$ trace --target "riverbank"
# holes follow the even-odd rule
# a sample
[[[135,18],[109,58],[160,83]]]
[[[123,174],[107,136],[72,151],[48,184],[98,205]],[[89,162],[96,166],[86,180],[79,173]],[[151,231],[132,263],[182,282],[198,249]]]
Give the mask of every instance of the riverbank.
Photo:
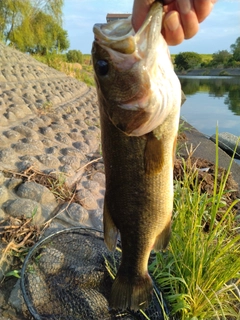
[[[185,156],[187,155],[187,150],[194,150],[193,155],[195,158],[199,158],[204,159],[215,164],[216,164],[216,144],[211,140],[192,126],[186,122],[184,123],[185,129],[184,134],[186,138],[183,149],[181,147],[181,154]],[[218,166],[223,168],[227,170],[229,167],[232,158],[223,150],[220,148],[218,148]],[[240,167],[234,160],[231,167],[232,176],[237,183],[240,189]]]
[[[197,69],[186,71],[181,71],[183,72],[176,71],[177,75],[182,76],[180,75],[193,76],[240,76],[240,68],[215,68],[211,69],[207,68],[200,68],[202,69]]]

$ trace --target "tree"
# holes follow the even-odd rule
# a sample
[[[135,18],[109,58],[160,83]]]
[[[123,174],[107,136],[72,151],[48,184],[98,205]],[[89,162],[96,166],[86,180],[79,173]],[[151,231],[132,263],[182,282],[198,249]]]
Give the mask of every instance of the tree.
[[[27,15],[29,15],[31,10],[31,5],[30,0],[24,0],[26,1],[18,0],[3,0],[5,1],[0,1],[0,29],[1,39],[6,43],[8,43],[12,33],[13,32],[15,28],[19,27]]]
[[[239,85],[231,85],[229,89],[228,95],[225,100],[225,104],[227,104],[229,109],[230,110],[236,115],[240,115],[240,94]]]
[[[177,54],[175,57],[175,61],[174,61],[177,68],[177,69],[181,70],[185,70],[195,68],[201,63],[202,59],[200,55],[200,54],[193,52],[184,52]]]
[[[45,54],[48,52],[68,50],[69,42],[67,36],[67,32],[62,29],[62,12],[63,0],[5,0],[0,2],[0,36],[5,43],[14,45],[20,50],[25,52]]]
[[[50,15],[57,24],[62,25],[62,9],[64,2],[64,0],[31,0],[32,5],[35,11],[41,11],[45,13],[46,14]]]
[[[232,56],[231,53],[230,53],[226,50],[221,50],[215,53],[213,53],[211,62],[209,63],[214,66],[223,65],[227,64],[227,63]]]
[[[236,40],[235,44],[232,44],[230,47],[233,54],[233,59],[236,61],[240,61],[240,38],[239,36]]]
[[[66,55],[67,57],[68,62],[73,62],[74,64],[74,62],[82,64],[83,60],[82,62],[83,58],[82,57],[82,52],[79,50],[69,50]]]

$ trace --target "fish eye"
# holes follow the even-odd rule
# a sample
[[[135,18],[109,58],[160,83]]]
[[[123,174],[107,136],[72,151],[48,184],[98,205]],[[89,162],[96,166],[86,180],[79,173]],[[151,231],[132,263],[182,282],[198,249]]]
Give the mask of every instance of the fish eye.
[[[103,76],[107,75],[109,69],[108,66],[108,62],[105,60],[98,60],[97,63],[97,67],[99,75]]]

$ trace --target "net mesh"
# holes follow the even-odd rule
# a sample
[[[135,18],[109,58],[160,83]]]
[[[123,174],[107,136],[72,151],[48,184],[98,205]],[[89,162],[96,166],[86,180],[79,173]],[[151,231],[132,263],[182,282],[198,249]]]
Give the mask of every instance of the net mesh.
[[[104,243],[102,233],[93,229],[71,228],[56,233],[42,240],[35,245],[29,253],[25,260],[22,270],[21,281],[21,287],[24,299],[31,314],[36,320],[49,319],[65,320],[90,319],[148,319],[140,311],[136,312],[128,311],[116,311],[109,309],[108,300],[113,281],[106,267],[106,263],[117,269],[120,261],[121,253],[117,250],[113,253],[109,252]],[[152,302],[149,308],[143,312],[152,320],[158,319],[159,320],[164,319],[163,315],[164,303],[160,296],[155,294]]]

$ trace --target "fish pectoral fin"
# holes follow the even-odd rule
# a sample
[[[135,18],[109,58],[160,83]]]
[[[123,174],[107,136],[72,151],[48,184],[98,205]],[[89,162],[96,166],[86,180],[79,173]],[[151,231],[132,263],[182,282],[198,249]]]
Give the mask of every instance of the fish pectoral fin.
[[[171,234],[171,218],[168,224],[167,224],[161,233],[157,236],[153,247],[155,251],[165,250],[169,242]]]
[[[153,132],[151,132],[147,134],[147,140],[145,149],[144,158],[145,172],[148,174],[155,174],[160,172],[163,166],[164,162],[164,153],[163,138],[159,139],[155,136]]]
[[[118,230],[115,225],[110,214],[106,204],[106,200],[104,200],[103,220],[104,234],[104,240],[107,246],[110,251],[114,251],[116,247],[117,244]]]
[[[181,107],[183,105],[187,98],[186,97],[183,91],[181,91]]]

